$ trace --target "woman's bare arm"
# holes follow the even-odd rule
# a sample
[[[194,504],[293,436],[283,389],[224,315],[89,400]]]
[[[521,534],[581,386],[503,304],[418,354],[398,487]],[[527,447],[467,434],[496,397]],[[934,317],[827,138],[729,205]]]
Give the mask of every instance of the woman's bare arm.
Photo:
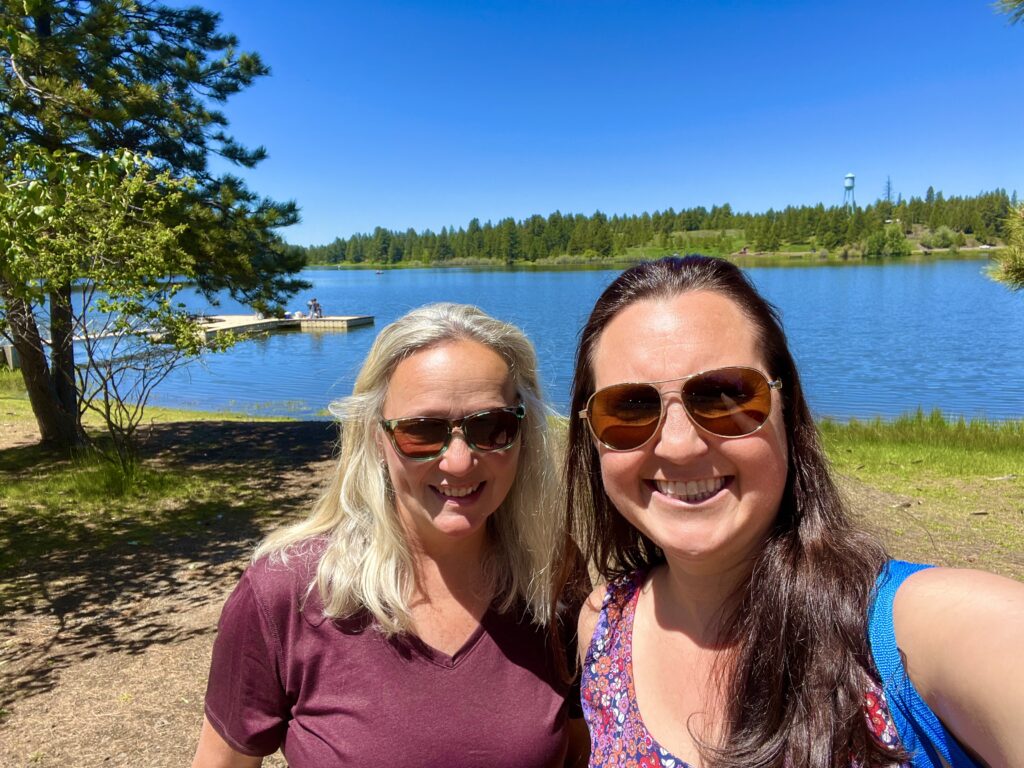
[[[246,755],[237,751],[230,746],[211,725],[205,716],[196,753],[191,768],[260,768],[263,758]]]
[[[983,571],[936,568],[921,571],[908,578],[896,594],[893,613],[897,644],[905,656],[908,675],[921,696],[963,746],[990,766],[1024,766],[1024,743],[1019,734],[1024,715],[1024,584]]]

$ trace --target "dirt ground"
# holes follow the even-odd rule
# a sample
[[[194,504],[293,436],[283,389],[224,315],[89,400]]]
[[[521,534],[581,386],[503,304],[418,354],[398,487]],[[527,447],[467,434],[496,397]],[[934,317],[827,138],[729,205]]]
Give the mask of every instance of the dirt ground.
[[[46,599],[30,604],[0,606],[0,766],[144,766],[153,768],[190,765],[200,727],[208,664],[219,611],[265,529],[303,513],[315,499],[333,464],[334,426],[319,422],[247,423],[215,422],[157,426],[148,448],[165,460],[248,468],[245,492],[256,492],[281,512],[279,519],[263,523],[236,514],[214,515],[204,534],[183,536],[147,548],[126,542],[97,558],[87,551],[28,566],[18,578],[34,580]],[[0,424],[0,450],[34,444],[39,434],[25,425]],[[284,766],[278,755],[265,761],[264,766]]]
[[[127,542],[98,557],[85,551],[28,565],[18,578],[35,581],[46,599],[28,604],[0,605],[0,766],[139,766],[155,768],[189,765],[199,729],[209,656],[220,608],[266,527],[304,513],[332,468],[333,426],[315,422],[256,424],[222,422],[174,424],[155,427],[151,448],[163,460],[246,468],[246,491],[259,494],[282,513],[273,523],[258,523],[239,515],[212,516],[208,530],[143,547]],[[949,564],[969,564],[954,548],[942,549],[915,520],[915,500],[887,494],[848,478],[843,483],[852,503],[887,539],[898,538],[897,555]],[[39,437],[26,425],[0,424],[0,450],[33,444]],[[1019,577],[1024,568],[1020,553],[1013,553],[1000,570]],[[264,766],[284,766],[279,754],[265,761]]]

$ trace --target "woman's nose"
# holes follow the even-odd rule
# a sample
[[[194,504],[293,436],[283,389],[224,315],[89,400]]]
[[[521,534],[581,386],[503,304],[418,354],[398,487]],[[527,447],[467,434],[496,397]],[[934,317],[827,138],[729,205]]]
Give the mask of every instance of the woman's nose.
[[[473,462],[472,450],[466,440],[461,428],[455,427],[453,431],[449,446],[441,458],[440,468],[444,471],[453,474],[463,473],[472,468]]]
[[[680,460],[706,453],[709,447],[706,434],[696,427],[688,415],[682,403],[677,400],[668,403],[663,421],[655,442],[654,450],[657,455],[674,460]]]

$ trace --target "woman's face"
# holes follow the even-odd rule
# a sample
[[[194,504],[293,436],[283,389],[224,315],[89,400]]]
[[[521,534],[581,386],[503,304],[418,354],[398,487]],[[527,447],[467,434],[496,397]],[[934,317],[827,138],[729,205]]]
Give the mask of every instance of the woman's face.
[[[787,478],[787,449],[780,394],[772,390],[772,412],[762,429],[741,438],[720,438],[696,427],[687,416],[679,396],[681,382],[657,384],[667,408],[660,431],[642,447],[618,453],[598,444],[604,487],[620,514],[663,549],[670,562],[685,563],[687,568],[712,573],[743,567],[760,547],[775,518]],[[592,361],[596,390],[617,383],[662,381],[725,366],[753,367],[773,377],[775,372],[767,371],[753,327],[734,302],[715,292],[700,291],[680,294],[672,298],[638,302],[623,310],[608,324],[598,340]]]
[[[420,462],[400,455],[381,429],[377,437],[385,457],[399,516],[414,547],[438,553],[468,542],[478,542],[486,536],[486,519],[497,510],[514,482],[520,448],[519,438],[508,450],[487,452],[471,450],[457,429],[442,456]],[[516,389],[507,364],[501,356],[479,342],[460,340],[443,343],[414,353],[397,366],[390,379],[381,417],[387,420],[409,417],[435,417],[454,420],[477,412],[516,404]]]

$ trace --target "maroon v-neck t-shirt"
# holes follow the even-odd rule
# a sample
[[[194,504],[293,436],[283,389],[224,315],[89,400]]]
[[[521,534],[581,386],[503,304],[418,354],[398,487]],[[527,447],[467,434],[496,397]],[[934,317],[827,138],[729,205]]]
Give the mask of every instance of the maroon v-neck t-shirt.
[[[315,570],[316,553],[289,559],[288,566],[263,559],[249,567],[223,609],[213,653],[205,710],[212,727],[237,751],[250,755],[268,755],[280,748],[291,768],[324,768],[368,765],[521,768],[561,765],[567,748],[565,686],[559,679],[545,632],[520,612],[500,614],[491,609],[462,648],[451,657],[415,639],[385,639],[366,619],[326,620],[316,593],[303,600]]]

